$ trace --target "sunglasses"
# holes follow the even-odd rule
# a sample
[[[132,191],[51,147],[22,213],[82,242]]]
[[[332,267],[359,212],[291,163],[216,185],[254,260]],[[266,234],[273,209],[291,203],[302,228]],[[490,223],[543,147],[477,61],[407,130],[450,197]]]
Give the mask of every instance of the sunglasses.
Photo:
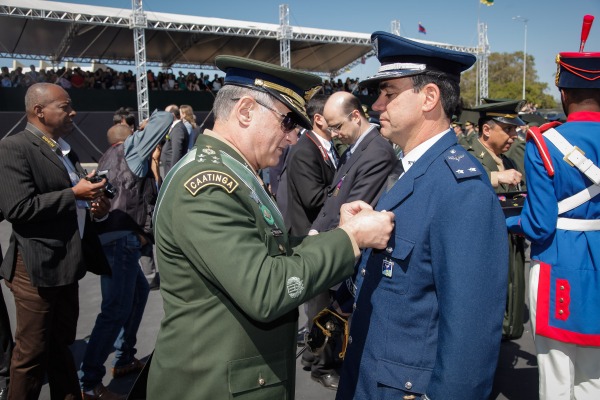
[[[298,123],[294,120],[294,116],[291,110],[288,114],[284,114],[273,108],[256,99],[254,99],[255,102],[278,115],[282,118],[281,123],[281,127],[284,133],[288,133],[294,130],[298,127]],[[236,101],[240,100],[239,98],[235,98],[231,101]]]

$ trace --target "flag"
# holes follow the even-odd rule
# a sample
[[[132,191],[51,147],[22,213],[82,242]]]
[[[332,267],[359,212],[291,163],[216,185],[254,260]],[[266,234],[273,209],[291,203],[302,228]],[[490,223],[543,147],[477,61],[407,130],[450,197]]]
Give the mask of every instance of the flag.
[[[494,4],[494,0],[480,0],[481,3],[488,6],[492,6]]]
[[[421,33],[426,34],[426,30],[424,26],[419,22],[418,27],[418,32]]]

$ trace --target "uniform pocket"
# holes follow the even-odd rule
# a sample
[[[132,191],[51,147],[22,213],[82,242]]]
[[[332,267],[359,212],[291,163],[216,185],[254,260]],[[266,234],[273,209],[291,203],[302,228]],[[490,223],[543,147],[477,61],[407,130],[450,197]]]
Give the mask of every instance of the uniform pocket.
[[[386,360],[378,360],[377,364],[378,390],[380,393],[379,399],[384,399],[401,398],[400,395],[412,394],[418,396],[424,394],[431,378],[432,369],[414,367]],[[396,397],[391,396],[395,391]]]
[[[230,361],[228,363],[228,377],[230,397],[241,400],[283,400],[287,399],[286,385],[288,380],[286,362],[284,351],[272,354]]]

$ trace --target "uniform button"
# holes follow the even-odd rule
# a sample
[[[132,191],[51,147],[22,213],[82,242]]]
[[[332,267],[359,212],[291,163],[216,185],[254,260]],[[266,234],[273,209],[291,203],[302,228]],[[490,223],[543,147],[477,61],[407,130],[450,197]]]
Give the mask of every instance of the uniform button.
[[[561,285],[560,288],[560,290],[564,290],[565,289],[564,285]]]
[[[403,399],[406,400],[412,400],[416,399],[416,396],[414,395],[407,395],[403,396]]]
[[[354,303],[353,306],[353,311],[355,311],[357,307],[356,303]]]
[[[393,252],[393,248],[391,247],[387,247],[386,250],[386,252],[391,254]]]
[[[561,308],[558,312],[561,316],[564,312]]]
[[[366,269],[364,268],[362,269],[361,270],[361,275],[364,277],[366,274]]]
[[[564,302],[564,298],[560,297],[562,298],[559,298],[559,302],[562,303]]]
[[[259,378],[258,383],[260,386],[264,386],[266,383],[265,379],[263,378]]]
[[[285,252],[285,247],[281,244],[279,244],[278,247],[281,253],[285,253],[286,251]]]
[[[413,386],[411,382],[409,381],[405,383],[404,387],[408,390],[410,390],[412,387]]]
[[[352,342],[352,336],[349,336],[348,343],[351,344]]]

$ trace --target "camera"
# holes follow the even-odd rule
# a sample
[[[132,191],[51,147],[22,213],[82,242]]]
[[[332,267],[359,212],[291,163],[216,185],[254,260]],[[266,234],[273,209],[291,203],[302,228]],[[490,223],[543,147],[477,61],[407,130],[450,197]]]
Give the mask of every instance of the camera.
[[[86,179],[92,183],[98,183],[102,181],[102,179],[106,179],[106,183],[104,187],[104,193],[107,198],[112,199],[116,196],[117,190],[108,180],[108,170],[104,170],[100,171],[97,171],[95,175],[91,177],[86,177]]]

